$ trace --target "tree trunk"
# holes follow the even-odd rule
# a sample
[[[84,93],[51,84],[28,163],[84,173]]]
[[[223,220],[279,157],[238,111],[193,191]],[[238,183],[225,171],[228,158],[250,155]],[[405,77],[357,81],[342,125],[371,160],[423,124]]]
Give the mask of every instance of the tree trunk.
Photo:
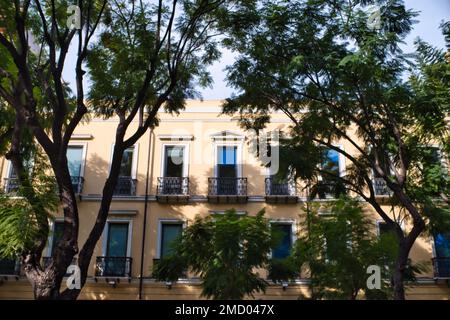
[[[399,245],[399,251],[397,256],[393,278],[394,300],[405,300],[404,277],[404,273],[406,268],[409,250],[405,252],[404,244],[402,240]]]
[[[96,221],[85,243],[80,251],[78,259],[78,265],[80,268],[81,284],[81,288],[85,285],[88,274],[89,267],[95,247],[103,232],[107,219],[115,188],[117,184],[124,148],[122,143],[116,141],[113,154],[110,173],[103,188],[101,205],[97,215]],[[66,289],[61,295],[61,299],[66,299],[73,300],[77,299],[81,291],[76,289],[70,290]]]
[[[415,221],[412,229],[408,235],[399,240],[399,248],[396,261],[395,268],[393,276],[394,298],[396,300],[405,300],[404,278],[404,274],[407,266],[409,254],[411,249],[417,238],[425,228],[424,220],[420,219]]]

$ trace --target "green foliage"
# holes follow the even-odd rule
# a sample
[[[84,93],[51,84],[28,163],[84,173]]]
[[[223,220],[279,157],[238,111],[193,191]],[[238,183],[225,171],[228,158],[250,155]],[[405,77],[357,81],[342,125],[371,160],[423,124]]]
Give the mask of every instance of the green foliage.
[[[254,292],[265,291],[266,284],[253,269],[263,267],[268,263],[268,254],[272,245],[270,229],[268,223],[264,217],[264,211],[259,212],[256,216],[241,216],[233,209],[220,214],[204,218],[196,217],[195,221],[185,229],[181,238],[174,246],[172,255],[163,259],[154,267],[153,276],[160,280],[168,280],[175,281],[188,267],[202,279],[202,295],[208,298],[219,299],[241,299],[248,295],[253,296]]]
[[[300,269],[294,258],[290,256],[284,259],[271,259],[269,263],[268,270],[269,274],[268,278],[272,280],[274,283],[278,283],[287,282],[290,280],[299,278],[300,274]]]
[[[38,244],[37,240],[48,237],[48,235],[38,222],[43,219],[47,220],[52,218],[52,214],[56,211],[59,202],[56,183],[54,178],[48,174],[50,167],[43,154],[38,149],[31,152],[28,148],[27,156],[23,158],[26,160],[25,169],[28,174],[30,186],[20,186],[10,194],[0,194],[0,257],[12,258],[25,252],[35,249]]]
[[[396,236],[393,232],[377,237],[374,232],[375,226],[366,215],[360,203],[346,198],[342,198],[324,208],[320,208],[321,212],[327,212],[327,215],[319,215],[319,205],[314,205],[302,224],[299,238],[296,243],[293,256],[299,269],[306,268],[311,280],[312,299],[355,299],[363,293],[367,299],[387,299],[392,298],[391,276],[394,269],[398,246]],[[368,276],[367,267],[371,265],[380,266],[382,279],[380,290],[367,288],[366,283]],[[412,265],[409,260],[407,271],[405,276],[406,280],[415,281],[414,274],[424,272],[424,267],[420,265]]]
[[[176,11],[172,17],[172,3],[162,2],[160,21],[156,21],[159,15],[158,7],[149,2],[131,3],[127,1],[117,1],[107,5],[103,19],[104,27],[96,43],[91,46],[87,64],[91,73],[92,86],[89,94],[96,115],[111,117],[119,106],[123,112],[128,112],[134,105],[137,99],[144,99],[146,106],[154,106],[162,97],[167,111],[176,113],[183,109],[185,98],[200,97],[195,88],[209,86],[213,82],[206,68],[221,55],[217,49],[213,31],[216,23],[210,16],[219,11],[223,3],[214,1],[183,1],[176,4]],[[145,79],[151,79],[150,84],[143,86]],[[158,124],[156,118],[152,125]]]

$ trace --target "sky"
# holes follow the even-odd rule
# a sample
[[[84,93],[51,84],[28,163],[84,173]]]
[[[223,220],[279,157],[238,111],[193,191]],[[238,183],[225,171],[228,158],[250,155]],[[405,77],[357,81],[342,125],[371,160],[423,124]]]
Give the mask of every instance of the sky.
[[[419,21],[415,26],[413,30],[406,39],[403,49],[406,52],[412,52],[414,49],[413,42],[418,37],[433,45],[441,48],[445,48],[444,38],[439,28],[441,21],[450,21],[450,0],[405,0],[405,4],[408,9],[413,9],[419,12],[419,16],[415,19]],[[199,90],[204,100],[220,99],[224,99],[232,95],[233,89],[227,86],[225,67],[232,64],[235,56],[232,52],[223,49],[221,59],[212,65],[209,69],[214,82],[212,87]],[[64,79],[69,82],[73,91],[76,92],[75,87],[75,82],[72,80],[76,57],[72,49],[68,56],[68,60],[64,70]]]

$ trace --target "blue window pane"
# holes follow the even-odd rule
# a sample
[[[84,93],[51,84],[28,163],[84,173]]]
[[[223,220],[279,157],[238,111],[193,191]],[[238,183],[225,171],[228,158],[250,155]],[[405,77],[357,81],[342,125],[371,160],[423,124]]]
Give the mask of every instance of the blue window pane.
[[[173,248],[172,247],[175,240],[181,235],[182,231],[182,224],[163,224],[162,226],[161,243],[161,258],[168,256],[171,252]]]
[[[272,249],[272,257],[275,259],[283,259],[289,256],[291,251],[292,245],[292,229],[291,225],[285,224],[273,224],[271,228],[272,228],[272,233],[279,241],[277,246]]]
[[[221,165],[233,165],[237,163],[236,158],[237,151],[237,147],[235,146],[222,146],[218,148],[218,164]]]
[[[127,257],[128,228],[128,223],[110,223],[109,226],[108,236],[107,251],[107,256],[112,257]]]
[[[72,177],[79,177],[81,173],[82,157],[83,151],[83,147],[68,147],[67,152],[67,158],[68,162],[69,172]]]
[[[339,174],[339,154],[337,151],[329,149],[326,153],[326,157],[324,165],[324,169],[329,172],[332,173]]]

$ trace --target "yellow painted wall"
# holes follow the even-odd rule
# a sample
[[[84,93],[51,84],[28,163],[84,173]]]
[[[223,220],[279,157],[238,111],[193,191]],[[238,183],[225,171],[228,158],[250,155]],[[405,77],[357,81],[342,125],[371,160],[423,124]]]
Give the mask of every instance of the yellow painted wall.
[[[144,277],[150,276],[150,270],[157,251],[159,219],[177,219],[189,222],[198,214],[205,216],[216,210],[225,210],[233,207],[253,215],[264,208],[269,219],[289,219],[298,222],[300,216],[304,214],[301,203],[273,205],[264,202],[264,179],[267,173],[249,151],[245,141],[242,146],[242,155],[243,161],[242,176],[248,178],[248,188],[249,202],[245,204],[209,204],[206,199],[208,191],[208,177],[213,176],[214,161],[213,140],[210,136],[228,130],[233,133],[248,136],[239,126],[235,118],[219,114],[220,101],[189,101],[186,112],[182,112],[179,116],[162,113],[160,117],[160,125],[151,132],[147,132],[138,142],[137,179],[137,188],[136,197],[114,199],[110,210],[134,210],[136,215],[111,215],[110,219],[130,219],[132,223],[132,232],[131,255],[133,259],[132,276],[136,279],[139,275],[140,256],[144,213],[144,199],[147,165],[150,164],[150,199],[148,210],[146,245],[144,259]],[[113,119],[105,120],[93,118],[90,122],[76,128],[71,144],[82,144],[87,147],[84,174],[85,181],[79,205],[80,221],[79,247],[81,247],[89,233],[98,211],[102,189],[108,174],[117,121]],[[182,144],[189,145],[189,161],[188,174],[190,181],[191,202],[187,204],[159,204],[154,199],[158,177],[162,176],[161,159],[164,144]],[[103,284],[90,282],[83,291],[83,298],[101,299],[106,298],[130,298],[134,300],[136,288],[133,281],[132,285],[122,284],[115,289]],[[198,286],[190,285],[177,285],[170,291],[160,284],[146,284],[145,294],[147,298],[178,298],[198,295]],[[30,298],[30,290],[23,280],[16,282],[9,281],[0,287],[0,298]],[[432,239],[425,237],[417,240],[411,252],[411,258],[415,261],[432,261]],[[429,293],[430,297],[450,296],[448,288],[431,285],[417,287],[410,295],[413,298],[422,298]],[[290,124],[288,119],[281,113],[275,113],[266,131],[276,129],[285,130]],[[304,288],[289,288],[284,294],[280,288],[270,288],[267,297],[276,297],[291,298],[298,296],[297,291]],[[163,135],[193,135],[193,141],[172,141],[162,140]],[[97,245],[88,275],[93,277],[95,257],[102,255],[103,236]],[[8,161],[0,157],[0,177],[7,178]],[[366,213],[373,217],[374,223],[381,218],[369,206]],[[356,152],[351,146],[343,142],[337,142],[350,154]],[[130,135],[138,124],[133,122],[128,131]],[[431,278],[433,273],[432,269],[422,277]],[[79,138],[90,134],[92,138]],[[54,215],[61,218],[61,211]],[[383,206],[389,211],[389,206]]]

